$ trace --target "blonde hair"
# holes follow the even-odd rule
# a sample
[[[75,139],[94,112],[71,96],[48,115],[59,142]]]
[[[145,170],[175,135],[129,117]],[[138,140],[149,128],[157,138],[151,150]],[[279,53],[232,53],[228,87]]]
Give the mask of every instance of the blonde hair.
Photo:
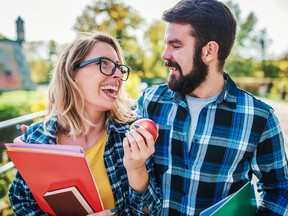
[[[49,93],[48,110],[44,125],[46,125],[47,121],[54,116],[57,116],[58,129],[63,133],[75,138],[83,134],[87,135],[93,123],[88,120],[84,105],[84,100],[83,95],[74,81],[75,74],[78,69],[77,65],[83,61],[94,45],[98,41],[107,43],[113,47],[117,54],[120,63],[124,65],[124,60],[121,48],[116,38],[103,32],[96,33],[82,33],[80,37],[70,44],[63,52],[55,66],[49,88]],[[124,83],[122,84],[119,90],[115,105],[111,110],[106,112],[106,124],[110,118],[114,119],[117,123],[126,123],[135,120],[137,116],[137,107],[136,102],[127,96]]]

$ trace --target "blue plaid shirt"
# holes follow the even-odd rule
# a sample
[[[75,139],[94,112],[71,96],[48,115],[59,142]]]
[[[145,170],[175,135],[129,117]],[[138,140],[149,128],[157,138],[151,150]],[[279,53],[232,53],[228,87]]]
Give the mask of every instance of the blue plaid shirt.
[[[265,212],[269,215],[288,215],[287,195],[288,191],[288,178],[287,157],[285,153],[283,137],[278,120],[274,114],[272,108],[236,86],[228,74],[224,73],[226,85],[216,100],[203,108],[200,113],[197,126],[190,150],[187,145],[190,122],[192,121],[185,97],[168,89],[166,84],[147,89],[139,99],[140,115],[152,119],[158,124],[160,129],[158,138],[155,145],[156,149],[154,156],[156,168],[162,188],[163,202],[162,215],[197,215],[202,211],[236,191],[252,178],[252,173],[260,180],[257,184],[259,192],[261,192],[260,205],[258,212]]]
[[[150,176],[150,182],[148,188],[142,193],[135,192],[129,185],[127,174],[123,164],[123,159],[124,153],[122,143],[123,138],[125,137],[125,133],[129,130],[129,124],[117,124],[111,120],[110,121],[107,128],[108,136],[104,153],[104,161],[116,204],[119,215],[143,215],[143,206],[147,205],[151,215],[159,215],[161,211],[161,189],[156,185],[153,156],[147,160],[146,166]],[[18,172],[17,173],[10,188],[8,193],[11,204],[16,215],[34,216],[35,215],[49,215],[43,212],[39,208],[28,187]],[[29,143],[38,143],[55,144],[56,142],[55,136],[57,129],[57,119],[55,117],[46,124],[47,132],[43,130],[43,122],[41,121],[30,126],[24,136],[24,142]]]

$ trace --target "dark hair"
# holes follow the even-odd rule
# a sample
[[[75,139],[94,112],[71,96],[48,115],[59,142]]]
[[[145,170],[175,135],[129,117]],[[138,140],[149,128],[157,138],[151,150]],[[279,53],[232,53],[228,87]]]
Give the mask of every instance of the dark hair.
[[[196,45],[195,50],[199,50],[204,46],[210,41],[214,41],[218,43],[219,47],[218,57],[219,63],[219,68],[223,69],[226,59],[230,53],[232,47],[235,39],[236,31],[236,21],[230,10],[222,3],[216,0],[182,0],[174,6],[163,13],[162,18],[165,22],[185,24],[190,24],[192,29],[191,30],[191,35],[196,38]]]

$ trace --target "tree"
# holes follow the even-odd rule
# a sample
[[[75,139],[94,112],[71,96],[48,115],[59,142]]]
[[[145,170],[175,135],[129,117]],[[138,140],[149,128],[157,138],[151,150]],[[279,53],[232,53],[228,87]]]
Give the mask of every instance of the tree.
[[[122,45],[123,50],[127,60],[127,64],[134,70],[143,70],[143,59],[141,59],[143,55],[142,48],[138,45],[136,35],[137,30],[143,22],[143,18],[139,16],[138,12],[130,6],[128,6],[120,0],[97,0],[91,5],[86,6],[82,14],[76,18],[76,22],[73,28],[76,32],[88,32],[103,31],[113,35],[119,40]]]
[[[29,42],[25,42],[23,45],[23,48],[25,52],[25,56],[28,62],[31,60],[40,59],[45,59],[47,56],[46,50],[46,46],[44,41],[33,41]]]
[[[142,17],[139,16],[137,11],[136,11],[130,6],[128,6],[120,0],[108,0],[110,1],[102,0],[98,0],[93,2],[94,4],[86,6],[86,7],[83,11],[82,15],[78,16],[75,23],[74,28],[77,32],[103,31],[116,36],[120,40],[134,38],[133,34],[135,31],[143,21]]]
[[[161,21],[154,21],[149,27],[147,31],[144,36],[145,36],[145,61],[144,63],[145,77],[149,79],[161,78],[163,79],[167,77],[168,70],[167,69],[164,65],[163,61],[161,58],[161,56],[164,50],[165,46],[163,39],[164,37],[165,30],[165,26],[163,22]]]
[[[56,43],[58,42],[52,40],[47,42],[42,41],[38,41],[26,42],[25,45],[24,50],[25,48],[26,57],[30,67],[31,75],[33,82],[38,83],[48,83],[49,81],[50,74],[54,64],[55,64],[57,59],[62,51],[66,45],[61,45]]]
[[[48,83],[49,79],[49,73],[50,65],[48,61],[44,59],[33,59],[35,60],[30,60],[29,63],[30,68],[31,72],[31,77],[33,82],[36,83]]]
[[[253,12],[250,12],[246,17],[242,18],[241,15],[241,11],[239,5],[229,0],[227,3],[227,5],[230,9],[235,17],[237,24],[237,33],[234,46],[228,59],[225,68],[232,76],[254,76],[254,73],[256,65],[255,59],[263,59],[263,53],[265,53],[269,43],[265,28],[260,31],[255,31],[257,22],[257,18]],[[265,46],[262,45],[265,44]]]
[[[233,14],[234,15],[237,22],[237,33],[234,46],[232,52],[233,55],[240,56],[244,56],[248,58],[253,57],[254,51],[255,53],[255,48],[258,50],[260,47],[260,33],[256,31],[255,32],[257,22],[257,18],[253,12],[250,12],[247,16],[242,18],[242,16],[240,8],[238,4],[234,3],[230,0],[227,3],[227,5],[230,9]],[[256,59],[257,57],[261,57],[257,51],[256,55]]]

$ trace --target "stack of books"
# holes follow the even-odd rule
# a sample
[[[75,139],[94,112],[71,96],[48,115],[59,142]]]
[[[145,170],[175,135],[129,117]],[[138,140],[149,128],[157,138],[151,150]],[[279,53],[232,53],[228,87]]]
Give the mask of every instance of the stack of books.
[[[85,215],[104,210],[100,195],[93,177],[88,163],[85,157],[82,147],[78,146],[62,145],[8,143],[5,144],[7,154],[27,184],[39,206],[43,211],[52,215]]]

